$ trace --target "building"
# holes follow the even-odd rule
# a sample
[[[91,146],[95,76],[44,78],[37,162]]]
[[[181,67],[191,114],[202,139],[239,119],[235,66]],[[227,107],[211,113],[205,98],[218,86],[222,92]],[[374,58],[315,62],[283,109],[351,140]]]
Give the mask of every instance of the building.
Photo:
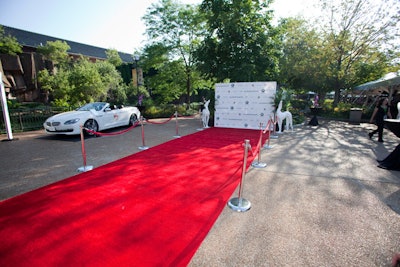
[[[43,59],[41,55],[36,54],[37,47],[44,45],[49,41],[65,41],[70,47],[68,54],[75,59],[82,55],[89,58],[93,62],[100,60],[105,60],[107,57],[106,52],[108,49],[92,46],[58,38],[5,26],[1,25],[6,36],[10,35],[16,38],[18,42],[22,47],[23,53],[17,56],[3,55],[0,54],[0,71],[4,73],[3,81],[5,85],[8,98],[16,98],[22,102],[46,102],[48,97],[47,93],[40,89],[36,81],[37,73],[46,68],[51,68],[52,63]],[[124,72],[130,74],[127,80],[132,79],[130,68],[132,68],[134,60],[131,54],[119,52],[119,55],[129,71]]]

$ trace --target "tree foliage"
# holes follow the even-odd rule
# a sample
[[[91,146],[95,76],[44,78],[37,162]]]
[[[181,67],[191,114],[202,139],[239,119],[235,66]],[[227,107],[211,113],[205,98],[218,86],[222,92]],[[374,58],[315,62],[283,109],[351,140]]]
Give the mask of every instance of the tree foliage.
[[[118,61],[119,55],[111,51],[108,53],[109,59],[105,61],[91,62],[86,58],[82,56],[77,60],[70,62],[68,54],[69,46],[64,42],[57,41],[53,42],[49,42],[38,50],[48,59],[56,63],[56,68],[54,71],[45,69],[38,73],[38,79],[43,89],[49,92],[54,104],[60,106],[76,106],[95,101],[109,101],[115,103],[124,103],[127,99],[127,87],[123,82],[122,78],[115,65]]]
[[[201,47],[198,51],[197,56],[201,70],[220,81],[227,79],[234,81],[258,81],[271,80],[275,79],[278,72],[278,64],[279,50],[278,33],[271,24],[272,16],[272,11],[268,9],[269,5],[272,1],[258,1],[246,0],[242,1],[228,0],[212,1],[214,0],[204,0],[200,8],[204,12],[207,19],[207,33]]]
[[[3,54],[16,55],[20,53],[22,53],[22,46],[20,45],[15,37],[9,35],[5,35],[4,29],[0,24],[0,54]]]
[[[280,21],[279,27],[278,27],[281,33],[282,49],[283,56],[280,58],[279,63],[280,68],[279,79],[280,83],[286,87],[291,88],[295,88],[301,90],[308,90],[320,92],[323,86],[323,65],[324,61],[322,52],[321,54],[322,41],[319,34],[302,18],[288,18]]]
[[[151,45],[147,45],[144,50],[142,56],[141,65],[147,74],[145,82],[147,87],[150,89],[153,99],[156,104],[165,104],[174,101],[184,94],[184,83],[180,83],[175,80],[175,76],[182,76],[183,64],[180,62],[175,62],[175,64],[170,64],[168,53],[169,53],[169,49],[161,43]],[[182,80],[180,77],[178,80]]]
[[[56,65],[58,66],[67,64],[69,60],[68,50],[70,50],[70,46],[64,41],[57,40],[55,41],[48,41],[45,46],[40,46],[36,49],[38,53],[43,55],[46,59],[51,61]]]
[[[50,73],[50,71],[46,69],[39,71],[38,76],[38,80],[43,90],[48,92],[55,106],[63,106],[67,107],[71,105],[75,105],[77,103],[71,103],[70,96],[73,92],[69,82],[69,70],[63,69],[59,69],[56,73]]]
[[[95,100],[104,100],[107,92],[106,86],[102,82],[101,76],[98,71],[97,66],[86,59],[82,58],[75,64],[70,73],[69,80],[73,92],[70,96],[71,103],[76,103],[80,105],[85,103],[92,102]]]
[[[118,51],[114,49],[108,49],[106,52],[107,57],[107,61],[114,65],[116,67],[120,66],[124,63],[119,55]]]
[[[183,88],[185,88],[186,81],[185,76],[179,74],[184,72],[184,65],[179,61],[172,61],[162,65],[162,67],[158,69],[159,73],[156,78],[151,80],[151,87],[154,88],[153,93],[159,96],[159,103],[164,104],[172,102],[180,98],[183,94]]]
[[[301,18],[288,18],[281,21],[279,26],[283,47],[283,56],[280,60],[280,80],[292,88],[314,91],[323,94],[335,90],[335,106],[340,98],[341,91],[362,83],[379,78],[388,71],[388,67],[396,56],[392,51],[396,51],[395,43],[391,42],[396,38],[398,30],[395,26],[399,24],[399,18],[393,10],[398,10],[399,4],[394,2],[391,7],[385,6],[385,1],[356,0],[336,1],[329,1],[321,0],[322,16],[310,23]]]
[[[146,65],[148,70],[153,69],[153,81],[150,81],[148,85],[152,87],[152,92],[163,95],[162,101],[179,99],[182,95],[186,95],[186,101],[189,107],[190,101],[190,95],[192,94],[194,78],[200,76],[194,74],[196,71],[194,57],[194,52],[201,40],[204,23],[204,19],[198,11],[197,5],[184,5],[172,0],[161,0],[157,3],[152,5],[148,10],[143,18],[147,27],[146,31],[149,41],[143,54],[147,55]],[[170,73],[172,68],[176,73]],[[174,80],[170,80],[171,74],[174,78]],[[168,78],[163,81],[158,79]],[[147,57],[152,55],[152,58]],[[166,82],[171,81],[171,83]]]
[[[370,68],[377,63],[382,63],[386,65],[390,62],[393,56],[392,50],[398,50],[399,44],[395,42],[399,35],[400,17],[400,3],[396,0],[383,0],[379,1],[371,0],[341,0],[335,1],[321,0],[322,11],[326,11],[321,19],[322,23],[321,32],[325,42],[323,51],[326,61],[326,75],[327,77],[325,87],[332,88],[335,92],[334,104],[338,103],[341,89],[347,89],[366,78],[357,76],[363,73],[361,66],[367,61]]]
[[[100,61],[95,63],[98,74],[99,73],[104,90],[106,94],[105,100],[111,102],[115,104],[124,104],[127,99],[127,93],[128,87],[124,83],[120,73],[116,68],[115,65],[107,60],[108,61]]]

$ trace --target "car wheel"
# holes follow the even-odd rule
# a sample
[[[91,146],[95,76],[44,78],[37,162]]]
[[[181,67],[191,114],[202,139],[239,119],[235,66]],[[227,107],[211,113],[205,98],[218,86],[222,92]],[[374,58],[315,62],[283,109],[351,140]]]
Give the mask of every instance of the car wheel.
[[[89,120],[85,122],[84,127],[85,128],[86,128],[95,132],[99,131],[98,130],[98,125],[96,121],[92,119],[89,119]],[[86,134],[92,136],[96,135],[95,134],[91,132],[86,131]]]
[[[135,124],[138,120],[137,115],[135,114],[131,114],[129,121],[129,126],[131,126]]]

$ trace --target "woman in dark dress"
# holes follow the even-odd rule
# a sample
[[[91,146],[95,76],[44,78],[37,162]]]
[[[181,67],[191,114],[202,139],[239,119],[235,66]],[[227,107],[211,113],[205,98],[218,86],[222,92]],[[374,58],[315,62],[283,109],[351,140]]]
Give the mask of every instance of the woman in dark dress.
[[[369,138],[371,139],[375,133],[378,133],[378,142],[383,142],[383,138],[384,120],[387,118],[391,118],[391,115],[388,103],[388,98],[384,98],[380,99],[374,110],[369,123],[373,123],[374,119],[377,126],[377,129],[369,133]]]

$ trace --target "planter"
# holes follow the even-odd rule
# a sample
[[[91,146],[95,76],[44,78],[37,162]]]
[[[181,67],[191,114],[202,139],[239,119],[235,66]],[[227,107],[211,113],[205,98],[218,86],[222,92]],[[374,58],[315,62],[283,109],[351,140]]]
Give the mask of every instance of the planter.
[[[349,123],[354,124],[360,124],[362,115],[362,111],[364,111],[360,108],[351,108],[350,111],[349,119]]]

